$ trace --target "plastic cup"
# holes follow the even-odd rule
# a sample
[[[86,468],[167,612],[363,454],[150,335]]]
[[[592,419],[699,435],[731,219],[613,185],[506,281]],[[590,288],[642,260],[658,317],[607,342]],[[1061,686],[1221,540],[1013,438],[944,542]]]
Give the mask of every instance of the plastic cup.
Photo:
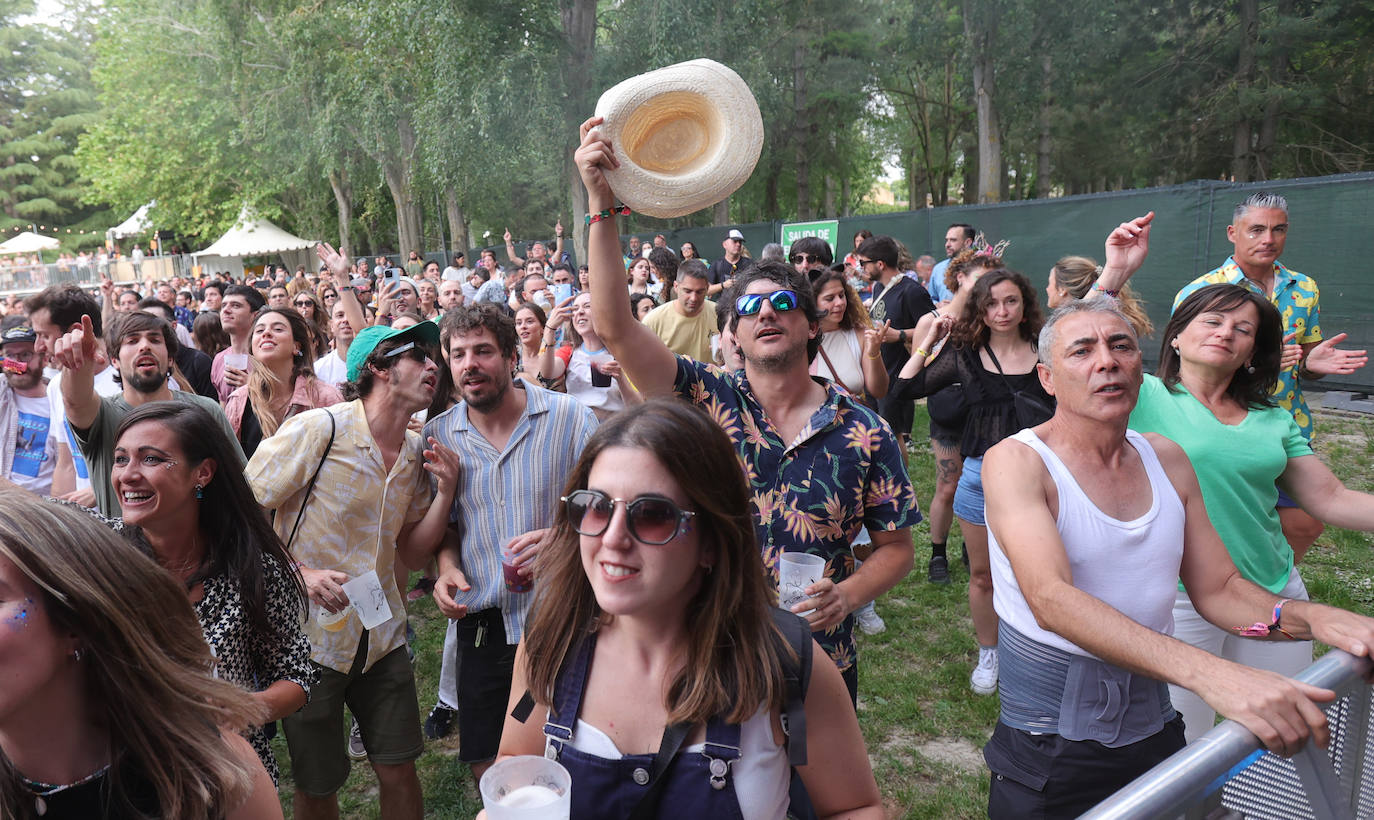
[[[225,354],[224,361],[225,366],[246,372],[249,364],[249,355],[244,353],[236,353],[230,352]]]
[[[796,604],[809,599],[804,589],[816,583],[823,577],[827,561],[821,556],[805,553],[783,552],[779,559],[779,606],[790,611]]]
[[[335,614],[321,607],[314,605],[315,612],[314,617],[317,624],[326,631],[335,632],[342,630],[351,610],[351,606],[347,606]]]
[[[529,592],[532,588],[532,578],[521,574],[514,563],[515,555],[504,546],[501,550],[501,562],[504,580],[507,590],[513,593],[522,593]]]
[[[570,813],[571,778],[567,770],[556,761],[541,756],[525,755],[505,759],[490,767],[480,780],[479,787],[484,807],[490,820],[568,820]]]
[[[612,382],[612,377],[600,369],[599,362],[593,361],[590,366],[591,372],[590,380],[592,386],[596,387],[605,388],[610,387]]]

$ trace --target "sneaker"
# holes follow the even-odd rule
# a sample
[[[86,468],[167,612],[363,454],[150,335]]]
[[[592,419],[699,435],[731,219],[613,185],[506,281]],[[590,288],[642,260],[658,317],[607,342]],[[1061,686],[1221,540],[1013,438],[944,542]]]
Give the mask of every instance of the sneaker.
[[[933,556],[930,560],[928,570],[928,581],[933,584],[947,585],[951,583],[951,577],[949,571],[947,559],[945,556]]]
[[[978,664],[971,674],[970,682],[972,690],[978,695],[990,695],[997,692],[998,674],[998,655],[996,647],[980,647]]]
[[[357,721],[354,719],[352,723],[347,745],[347,753],[349,758],[353,760],[364,760],[368,757]]]
[[[423,728],[424,736],[430,740],[436,740],[448,736],[452,731],[454,722],[457,716],[457,711],[440,703],[436,702],[425,722]]]
[[[886,628],[885,623],[876,612],[873,601],[855,613],[856,621],[861,631],[869,635],[875,635],[884,632]]]
[[[905,446],[906,450],[909,455],[915,455],[917,452],[917,447],[915,441],[911,439],[908,439]]]

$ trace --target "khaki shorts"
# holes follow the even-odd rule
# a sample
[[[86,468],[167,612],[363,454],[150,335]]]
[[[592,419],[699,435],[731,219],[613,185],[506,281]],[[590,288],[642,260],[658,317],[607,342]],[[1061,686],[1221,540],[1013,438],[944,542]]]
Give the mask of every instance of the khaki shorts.
[[[312,662],[319,673],[319,682],[312,687],[309,704],[282,720],[292,764],[292,778],[298,790],[313,796],[330,796],[345,784],[351,765],[346,749],[348,731],[343,714],[345,703],[357,721],[372,764],[392,765],[408,763],[419,757],[424,747],[414,675],[404,645],[387,654],[364,673],[361,669],[366,661],[368,634],[364,632],[353,666],[346,675]]]

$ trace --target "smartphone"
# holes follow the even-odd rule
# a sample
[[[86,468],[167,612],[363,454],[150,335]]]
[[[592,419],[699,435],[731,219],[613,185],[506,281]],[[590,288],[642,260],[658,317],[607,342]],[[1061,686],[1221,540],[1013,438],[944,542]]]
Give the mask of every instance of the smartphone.
[[[385,270],[383,281],[387,284],[394,284],[398,282],[400,277],[404,275],[404,270],[397,267],[390,267]]]
[[[573,296],[573,285],[570,283],[559,283],[551,285],[551,289],[554,297],[554,305],[557,306]]]

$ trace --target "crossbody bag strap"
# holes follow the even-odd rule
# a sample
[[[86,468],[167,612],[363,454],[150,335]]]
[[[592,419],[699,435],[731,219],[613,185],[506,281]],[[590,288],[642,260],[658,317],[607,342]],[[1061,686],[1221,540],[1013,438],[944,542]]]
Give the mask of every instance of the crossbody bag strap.
[[[336,433],[336,420],[332,413],[326,409],[331,425],[329,438],[315,470],[306,486],[305,495],[302,501],[298,514],[286,543],[286,547],[289,551],[301,522],[319,474],[332,448]]]
[[[658,806],[662,798],[662,791],[667,779],[664,774],[686,738],[691,726],[685,722],[666,726],[659,748],[652,761],[649,786],[646,791],[629,816],[628,820],[651,820],[657,817]]]
[[[830,370],[833,380],[847,391],[856,398],[860,395],[854,392],[844,381],[840,379],[838,372],[825,350],[823,346],[819,346],[818,351],[828,369]]]

